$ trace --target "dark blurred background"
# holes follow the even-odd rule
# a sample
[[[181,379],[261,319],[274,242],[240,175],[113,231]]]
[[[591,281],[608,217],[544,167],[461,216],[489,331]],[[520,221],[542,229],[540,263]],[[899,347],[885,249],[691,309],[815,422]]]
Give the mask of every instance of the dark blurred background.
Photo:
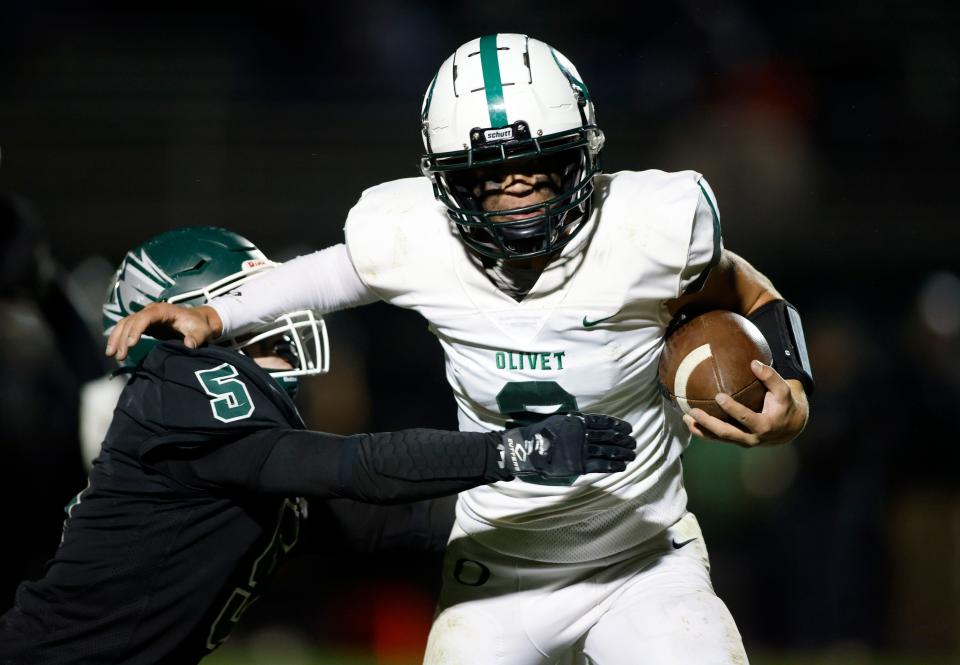
[[[960,108],[960,4],[839,0],[827,4],[718,0],[711,2],[386,2],[235,4],[9,1],[0,4],[0,315],[3,552],[0,603],[7,608],[18,580],[37,576],[58,542],[63,505],[85,485],[78,441],[80,386],[101,373],[98,305],[122,252],[160,231],[184,225],[222,225],[249,237],[274,259],[285,259],[341,241],[344,217],[363,189],[383,181],[418,174],[420,98],[439,64],[464,40],[493,31],[525,32],[555,46],[575,62],[592,93],[606,137],[605,169],[695,169],[706,175],[718,197],[727,247],[749,258],[803,311],[818,387],[809,428],[793,446],[751,451],[695,441],[685,458],[692,508],[699,514],[712,554],[715,585],[735,614],[750,651],[787,663],[789,654],[815,654],[817,662],[873,662],[887,654],[960,660],[960,490],[956,425],[960,399],[960,217],[955,199]],[[377,662],[415,662],[430,621],[439,558],[429,555],[342,555],[331,552],[294,561],[246,619],[222,662],[279,662],[276,650],[302,654],[351,651]],[[310,386],[301,403],[309,425],[336,432],[457,425],[438,346],[418,315],[376,305],[330,316],[334,371]],[[69,298],[77,317],[63,312]]]

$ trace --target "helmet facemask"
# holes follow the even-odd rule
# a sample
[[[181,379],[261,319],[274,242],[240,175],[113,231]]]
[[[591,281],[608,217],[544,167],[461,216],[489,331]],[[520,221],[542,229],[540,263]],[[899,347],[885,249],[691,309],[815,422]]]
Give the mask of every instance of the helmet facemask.
[[[488,257],[515,259],[551,254],[561,248],[574,237],[590,214],[593,190],[593,177],[598,171],[596,160],[592,159],[585,145],[577,145],[579,137],[567,136],[550,151],[534,143],[533,148],[541,150],[528,157],[529,146],[502,146],[507,157],[486,166],[467,167],[436,172],[434,183],[440,199],[445,204],[465,243],[476,252]],[[508,209],[484,210],[482,202],[476,191],[483,181],[501,182],[509,174],[518,172],[548,176],[544,185],[553,189],[552,196],[541,202]],[[573,144],[565,148],[565,141]]]
[[[270,354],[277,356],[290,365],[290,368],[278,368],[262,367],[292,396],[296,394],[299,377],[325,373],[329,370],[329,344],[324,320],[311,310],[301,310],[281,315],[273,324],[259,328],[254,332],[233,340],[222,341],[221,344],[254,358],[258,357],[251,353],[251,347],[266,344],[269,348]]]

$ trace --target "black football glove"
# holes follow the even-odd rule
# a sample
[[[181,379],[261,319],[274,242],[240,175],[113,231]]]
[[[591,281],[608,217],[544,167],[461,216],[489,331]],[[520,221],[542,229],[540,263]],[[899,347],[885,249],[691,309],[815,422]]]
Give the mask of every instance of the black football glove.
[[[597,414],[570,414],[551,416],[532,425],[507,430],[502,433],[502,452],[504,469],[515,476],[567,477],[590,473],[605,473],[624,471],[627,462],[635,459],[636,442],[630,434],[632,428],[629,423],[613,417]]]

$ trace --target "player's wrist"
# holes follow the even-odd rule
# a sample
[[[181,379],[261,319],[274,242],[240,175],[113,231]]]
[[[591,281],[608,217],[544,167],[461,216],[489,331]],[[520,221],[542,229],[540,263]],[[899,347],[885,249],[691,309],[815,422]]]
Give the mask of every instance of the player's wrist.
[[[526,461],[526,451],[523,446],[524,438],[521,428],[512,428],[501,433],[496,447],[499,458],[498,466],[503,474],[508,475],[511,479],[532,471]]]
[[[509,465],[506,459],[506,448],[502,440],[498,438],[494,446],[494,452],[491,458],[491,462],[488,466],[488,477],[492,477],[492,481],[510,481],[517,477]]]
[[[809,416],[809,405],[803,383],[797,379],[786,379],[790,391],[789,404],[780,425],[766,434],[759,436],[759,440],[754,445],[768,447],[779,446],[790,442],[797,438],[805,429]]]
[[[501,463],[504,469],[514,477],[540,476],[549,471],[550,456],[548,454],[552,441],[547,429],[541,426],[522,426],[503,431],[498,448],[501,455]]]
[[[210,331],[210,339],[215,339],[219,337],[223,334],[223,322],[216,309],[208,305],[202,305],[197,307],[197,311],[203,316]]]
[[[791,421],[791,431],[790,440],[798,436],[802,433],[806,426],[809,418],[809,404],[804,384],[800,379],[788,379],[787,383],[790,389],[794,406]]]

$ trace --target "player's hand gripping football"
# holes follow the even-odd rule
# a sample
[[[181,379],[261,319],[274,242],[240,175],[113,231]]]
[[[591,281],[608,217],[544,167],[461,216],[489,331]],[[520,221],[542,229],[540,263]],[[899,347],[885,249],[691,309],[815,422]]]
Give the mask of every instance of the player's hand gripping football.
[[[761,411],[756,413],[725,393],[718,393],[715,399],[716,403],[739,424],[729,423],[710,415],[701,409],[695,408],[682,417],[693,435],[702,438],[734,443],[743,447],[752,447],[760,445],[774,445],[788,442],[801,433],[807,422],[809,408],[805,391],[799,380],[784,380],[773,367],[755,360],[751,364],[751,370],[767,389]]]
[[[113,356],[120,362],[127,357],[129,348],[136,345],[143,334],[151,334],[159,338],[169,338],[178,334],[183,337],[184,343],[188,348],[196,348],[208,341],[217,337],[222,333],[222,322],[214,309],[208,306],[190,307],[159,302],[149,304],[140,311],[123,318],[115,326],[108,339],[105,351],[107,356]]]
[[[504,467],[515,476],[567,477],[590,473],[616,472],[625,470],[627,462],[634,459],[636,442],[630,434],[632,428],[629,423],[613,417],[596,414],[553,415],[532,425],[506,430],[502,436]]]

